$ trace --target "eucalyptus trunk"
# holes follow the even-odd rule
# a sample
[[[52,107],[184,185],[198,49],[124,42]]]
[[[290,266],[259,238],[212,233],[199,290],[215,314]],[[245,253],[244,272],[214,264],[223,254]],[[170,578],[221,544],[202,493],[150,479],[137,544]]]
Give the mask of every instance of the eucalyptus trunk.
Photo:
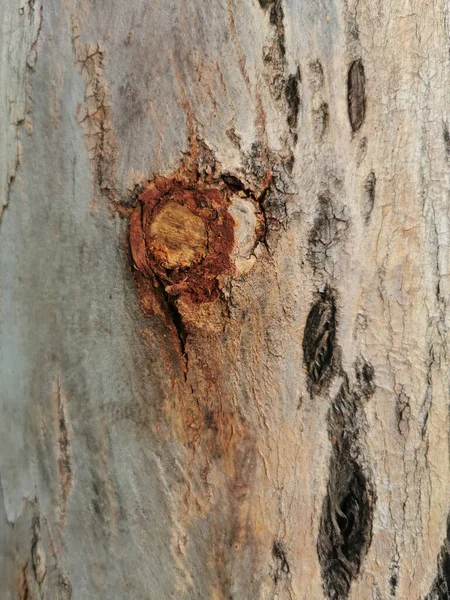
[[[450,598],[450,540],[446,532],[450,503],[448,344],[449,294],[450,101],[449,4],[443,0],[258,0],[108,0],[1,0],[0,139],[1,412],[0,427],[0,596],[5,599],[294,600],[444,600]]]

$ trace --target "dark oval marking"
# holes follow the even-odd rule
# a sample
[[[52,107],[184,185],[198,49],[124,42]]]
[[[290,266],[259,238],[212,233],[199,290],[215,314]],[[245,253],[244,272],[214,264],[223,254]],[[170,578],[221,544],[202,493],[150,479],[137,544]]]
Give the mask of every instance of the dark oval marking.
[[[321,388],[332,368],[336,331],[336,310],[334,297],[330,290],[325,290],[311,308],[306,322],[303,340],[303,351],[304,363],[307,369],[310,390],[317,392]]]
[[[298,69],[296,73],[289,76],[285,86],[285,96],[288,107],[288,111],[287,122],[292,132],[297,127],[300,104],[299,83],[301,80],[300,69]]]
[[[323,504],[317,545],[317,549],[321,570],[324,591],[329,600],[346,600],[352,582],[357,576],[372,539],[372,527],[375,498],[372,484],[369,478],[370,474],[364,472],[356,457],[359,452],[358,432],[361,430],[358,422],[358,409],[365,390],[358,385],[351,391],[347,378],[334,400],[328,415],[329,438],[332,444],[332,450],[327,491]]]
[[[348,111],[350,122],[353,132],[358,131],[364,122],[366,110],[365,77],[365,72],[362,62],[358,59],[352,63],[349,70],[347,83],[348,89]]]

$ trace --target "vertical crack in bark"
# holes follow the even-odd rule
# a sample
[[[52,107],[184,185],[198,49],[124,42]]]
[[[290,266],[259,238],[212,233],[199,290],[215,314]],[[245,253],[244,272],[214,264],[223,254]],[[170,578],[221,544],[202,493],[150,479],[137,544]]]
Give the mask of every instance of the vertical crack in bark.
[[[351,65],[349,70],[347,83],[348,89],[348,111],[350,122],[353,132],[358,131],[364,122],[366,110],[365,77],[365,71],[361,60],[356,60]]]
[[[160,296],[166,310],[165,311],[171,322],[175,333],[179,342],[181,356],[184,362],[184,369],[186,375],[187,367],[187,363],[186,342],[188,334],[187,330],[184,324],[182,316],[177,307],[177,301],[176,297],[172,296],[165,291],[164,284],[157,278],[159,285]]]
[[[374,206],[375,201],[376,179],[375,173],[373,171],[369,173],[366,179],[364,187],[364,205],[363,210],[365,222],[366,224],[369,223],[370,219]]]
[[[56,424],[57,450],[57,455],[58,475],[60,491],[60,528],[64,528],[67,501],[71,491],[73,483],[73,471],[71,442],[69,432],[69,424],[66,403],[66,399],[61,387],[60,378],[58,374],[54,384],[54,397]]]
[[[296,143],[298,137],[296,132],[298,121],[298,117],[300,106],[300,99],[299,84],[301,80],[300,68],[298,68],[296,73],[289,75],[286,82],[285,89],[285,96],[288,108],[287,115],[287,120],[291,133],[294,137],[294,143]]]
[[[447,123],[445,121],[443,124],[443,136],[445,151],[447,161],[450,161],[450,135]]]
[[[19,600],[30,600],[30,591],[27,578],[28,560],[21,569],[19,574],[17,590],[19,595]]]
[[[310,393],[317,393],[323,389],[329,381],[333,372],[333,360],[336,332],[336,309],[334,296],[330,290],[326,289],[319,297],[312,307],[307,318],[303,340],[303,359],[307,370],[308,380],[308,385]]]
[[[5,121],[4,138],[3,142],[8,151],[0,167],[0,183],[3,193],[0,199],[0,223],[9,203],[13,184],[22,163],[21,136],[21,128],[24,127],[28,135],[32,135],[34,126],[32,113],[33,103],[30,75],[36,68],[38,43],[43,29],[44,13],[42,4],[37,8],[34,3],[27,2],[27,8],[21,6],[14,17],[9,17],[5,22],[5,48],[8,48],[8,36],[14,36],[9,40],[10,48],[9,60],[4,60],[5,68],[5,82],[9,81],[5,93],[5,106],[8,116]]]
[[[341,388],[333,402],[328,415],[328,425],[329,437],[332,444],[332,452],[327,493],[323,504],[317,548],[325,593],[330,600],[345,600],[348,596],[351,584],[359,573],[362,562],[370,545],[372,534],[373,509],[375,496],[369,474],[364,471],[359,458],[361,453],[359,443],[361,415],[359,405],[362,398],[370,396],[373,392],[373,371],[365,362],[357,365],[357,384],[352,391],[346,376]]]

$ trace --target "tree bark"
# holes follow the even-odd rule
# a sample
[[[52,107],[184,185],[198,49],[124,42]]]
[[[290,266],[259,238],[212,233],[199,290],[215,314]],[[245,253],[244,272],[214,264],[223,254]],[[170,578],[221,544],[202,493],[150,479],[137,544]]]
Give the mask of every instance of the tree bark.
[[[448,346],[450,148],[449,115],[449,6],[444,0],[392,2],[385,0],[262,0],[176,1],[4,0],[0,5],[1,32],[0,103],[1,249],[0,596],[7,599],[101,599],[316,600],[450,599],[450,538],[447,529],[450,501]]]

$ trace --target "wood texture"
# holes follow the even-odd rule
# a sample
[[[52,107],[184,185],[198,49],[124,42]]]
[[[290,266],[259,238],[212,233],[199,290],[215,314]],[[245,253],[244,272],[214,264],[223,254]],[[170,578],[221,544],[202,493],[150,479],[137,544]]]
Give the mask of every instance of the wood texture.
[[[199,0],[179,1],[4,0],[0,5],[1,222],[0,227],[1,326],[0,463],[0,597],[5,599],[296,600],[442,600],[450,597],[450,489],[448,352],[450,147],[449,122],[449,7],[445,1],[331,0]]]

